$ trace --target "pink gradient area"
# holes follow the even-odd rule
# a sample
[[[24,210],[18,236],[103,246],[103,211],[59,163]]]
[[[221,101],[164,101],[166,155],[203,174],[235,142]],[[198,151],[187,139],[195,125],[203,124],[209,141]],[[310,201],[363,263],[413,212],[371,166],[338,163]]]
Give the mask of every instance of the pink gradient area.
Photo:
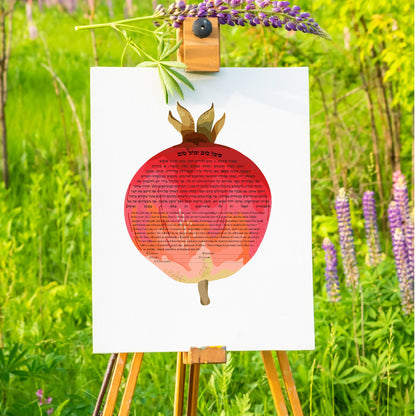
[[[263,238],[267,227],[271,206],[271,194],[266,179],[259,169],[250,159],[233,149],[220,145],[209,144],[202,146],[185,147],[180,145],[169,148],[150,159],[137,171],[128,188],[125,201],[125,219],[130,236],[139,251],[170,277],[183,282],[197,282],[204,279],[213,280],[226,277],[236,272],[253,257]]]

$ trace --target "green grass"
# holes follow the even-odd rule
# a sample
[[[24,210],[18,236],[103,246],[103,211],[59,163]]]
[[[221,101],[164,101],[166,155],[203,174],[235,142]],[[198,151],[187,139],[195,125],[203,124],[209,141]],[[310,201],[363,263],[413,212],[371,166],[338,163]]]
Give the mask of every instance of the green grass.
[[[34,15],[41,37],[33,41],[28,38],[24,4],[18,3],[15,14],[7,112],[11,187],[7,190],[0,187],[0,408],[0,415],[46,415],[47,406],[39,407],[35,392],[42,388],[46,397],[52,397],[55,416],[61,403],[61,415],[88,415],[92,412],[109,355],[92,355],[91,289],[91,239],[90,196],[84,181],[83,157],[79,132],[65,94],[56,95],[50,75],[41,64],[48,64],[44,41],[49,51],[51,64],[71,95],[85,136],[89,137],[89,67],[93,64],[91,40],[88,32],[74,32],[74,26],[87,23],[81,10],[71,16],[56,7]],[[339,5],[320,0],[313,7],[321,26],[331,32],[335,42],[329,44],[297,33],[295,37],[281,33],[256,29],[222,28],[222,66],[310,66],[314,276],[316,350],[290,352],[289,357],[305,415],[412,415],[414,411],[414,317],[402,314],[400,296],[388,232],[382,234],[386,258],[375,270],[365,265],[364,229],[359,200],[364,189],[375,189],[374,170],[371,161],[371,134],[364,92],[360,89],[340,102],[338,109],[343,117],[337,117],[330,111],[330,123],[337,159],[337,180],[341,185],[344,172],[352,192],[353,220],[360,273],[360,290],[353,293],[341,282],[342,302],[330,304],[325,293],[324,258],[321,248],[323,236],[336,237],[337,228],[333,210],[334,196],[328,164],[328,140],[318,80],[322,81],[330,101],[333,95],[340,97],[361,86],[354,51],[345,51],[342,26],[348,12],[342,10],[338,21],[332,18]],[[274,415],[274,407],[260,355],[256,352],[230,352],[227,365],[201,366],[199,415]],[[172,413],[176,354],[145,354],[132,406],[132,415],[166,415]],[[109,31],[96,31],[100,65],[118,66],[123,45],[116,34]],[[411,170],[411,115],[402,103],[402,171],[407,175]],[[106,8],[100,4],[95,21],[108,21]],[[403,23],[398,13],[381,4],[380,11],[396,14],[399,24]],[[394,86],[400,94],[406,96],[409,85]],[[116,18],[122,18],[123,4],[116,3]],[[387,196],[391,186],[390,179],[384,179],[384,189]],[[144,15],[150,11],[150,2],[137,12]],[[135,65],[135,57],[128,55],[126,64]],[[378,129],[382,132],[383,118],[377,116]],[[390,178],[390,170],[385,168],[382,178]],[[376,31],[372,39],[378,42]]]

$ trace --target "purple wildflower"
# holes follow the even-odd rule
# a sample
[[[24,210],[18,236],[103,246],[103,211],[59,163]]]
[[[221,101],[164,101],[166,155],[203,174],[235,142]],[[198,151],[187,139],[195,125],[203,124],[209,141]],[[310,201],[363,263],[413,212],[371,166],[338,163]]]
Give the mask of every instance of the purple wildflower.
[[[26,15],[28,23],[29,36],[31,40],[32,40],[36,39],[38,35],[38,31],[33,19],[33,13],[32,6],[33,6],[31,1],[26,2]]]
[[[396,264],[396,268],[399,284],[402,300],[403,309],[405,313],[409,313],[413,311],[414,289],[414,222],[410,214],[408,193],[405,176],[400,171],[396,171],[393,175],[393,198],[388,207],[388,217],[392,239],[393,249]]]
[[[406,239],[406,245],[408,257],[408,267],[410,276],[409,276],[413,281],[414,279],[414,221],[411,217],[409,220],[406,225],[405,235]]]
[[[219,23],[233,26],[237,24],[244,27],[247,22],[253,26],[261,25],[267,27],[281,28],[282,27],[289,31],[299,31],[316,35],[327,39],[331,39],[329,35],[310,17],[309,13],[305,12],[301,13],[301,8],[297,6],[290,7],[290,3],[286,1],[254,0],[217,0],[211,1],[205,0],[197,4],[187,4],[185,0],[180,0],[171,4],[166,11],[163,6],[157,6],[153,17],[159,21],[154,24],[160,24],[159,19],[164,21],[170,25],[176,27],[180,27],[182,21],[187,17],[219,17]],[[252,16],[241,17],[244,13],[249,11]],[[169,19],[173,16],[181,16],[181,19]],[[220,15],[221,12],[225,16]]]
[[[40,389],[36,391],[35,395],[38,397],[39,403],[41,406],[43,403],[43,391],[44,390]]]
[[[339,280],[337,270],[337,256],[336,251],[334,245],[329,238],[325,238],[322,247],[325,252],[325,256],[326,268],[325,270],[326,286],[328,297],[331,302],[336,302],[340,301],[339,286]]]
[[[368,250],[368,257],[367,261],[370,266],[377,266],[380,262],[382,258],[378,227],[377,222],[377,216],[374,195],[374,191],[365,191],[363,197],[363,210],[365,222],[365,226],[366,238]]]
[[[401,228],[400,217],[400,215],[398,207],[395,201],[391,201],[388,207],[387,214],[388,212],[388,218],[391,235],[392,239],[394,238],[395,229],[397,228]]]
[[[410,278],[408,258],[405,237],[401,228],[396,228],[393,239],[393,249],[395,260],[402,302],[403,309],[406,314],[411,313],[414,309],[414,280]]]
[[[393,198],[396,203],[398,207],[400,216],[399,219],[400,222],[403,226],[409,219],[410,214],[409,209],[409,202],[408,193],[405,176],[399,171],[396,171],[393,175]]]
[[[52,397],[47,397],[49,398],[44,399],[44,396],[43,389],[38,389],[35,394],[37,397],[40,405],[47,405],[51,404],[52,400]],[[53,408],[49,408],[46,412],[49,416],[50,415],[52,414],[54,410]]]
[[[341,252],[344,272],[346,277],[346,282],[347,286],[357,287],[359,278],[359,273],[357,265],[354,240],[351,222],[351,218],[349,200],[344,188],[341,188],[335,202],[335,207],[337,215]]]

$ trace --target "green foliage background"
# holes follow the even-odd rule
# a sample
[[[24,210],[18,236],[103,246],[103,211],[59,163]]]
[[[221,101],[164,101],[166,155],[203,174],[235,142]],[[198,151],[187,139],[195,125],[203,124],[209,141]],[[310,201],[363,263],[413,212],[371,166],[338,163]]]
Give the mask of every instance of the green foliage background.
[[[316,0],[312,2],[301,1],[299,5],[310,13],[333,38],[331,42],[303,34],[257,28],[221,27],[222,66],[310,66],[312,191],[316,351],[290,352],[289,357],[305,415],[410,415],[414,413],[414,317],[403,314],[385,212],[391,197],[391,175],[398,167],[406,176],[413,201],[413,3],[394,0],[342,1]],[[9,149],[10,188],[0,187],[0,415],[42,415],[53,406],[55,415],[91,415],[109,356],[92,354],[91,291],[91,236],[90,199],[84,161],[86,153],[81,139],[89,136],[89,67],[94,65],[90,32],[74,32],[75,25],[89,24],[87,3],[82,3],[73,15],[58,4],[42,11],[34,5],[34,19],[40,35],[36,40],[29,39],[25,3],[19,2],[15,6],[8,84],[9,94],[6,111]],[[227,365],[202,367],[199,410],[201,415],[269,415],[275,412],[259,352],[230,353]],[[333,304],[328,301],[325,290],[323,240],[327,236],[337,243],[337,225],[334,213],[334,197],[340,185],[348,188],[353,210],[353,222],[361,279],[360,290],[353,294],[345,288],[341,271],[341,303]],[[166,415],[172,413],[176,354],[146,354],[132,406],[133,415]],[[365,264],[366,248],[360,199],[364,190],[376,190],[385,259],[375,270]],[[123,42],[114,32],[104,30],[95,32],[99,64],[105,66],[119,66]],[[393,135],[399,146],[399,160],[391,161],[388,143],[389,117],[394,123]],[[51,75],[43,65],[53,70],[65,86],[76,108],[77,123],[67,97],[60,87],[56,93]],[[97,4],[94,22],[109,21],[108,8],[104,2]],[[151,0],[136,2],[134,13],[145,16],[152,12]],[[35,391],[43,389],[45,397],[52,397],[52,405],[39,406]],[[123,3],[114,2],[115,18],[123,18]],[[137,65],[137,56],[126,54],[125,65]],[[383,93],[387,94],[390,116],[384,105]],[[151,50],[155,46],[145,40],[144,46]],[[378,173],[375,160],[378,151],[380,160]],[[378,66],[382,72],[381,84],[377,74]]]

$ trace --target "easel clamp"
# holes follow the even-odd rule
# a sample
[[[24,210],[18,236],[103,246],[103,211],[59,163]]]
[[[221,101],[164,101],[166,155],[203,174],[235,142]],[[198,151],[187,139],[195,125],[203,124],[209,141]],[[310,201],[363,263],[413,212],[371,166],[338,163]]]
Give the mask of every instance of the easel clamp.
[[[204,348],[191,347],[189,352],[183,352],[184,358],[184,364],[215,364],[226,363],[227,359],[226,350],[226,346],[212,346],[210,347],[202,347]]]

